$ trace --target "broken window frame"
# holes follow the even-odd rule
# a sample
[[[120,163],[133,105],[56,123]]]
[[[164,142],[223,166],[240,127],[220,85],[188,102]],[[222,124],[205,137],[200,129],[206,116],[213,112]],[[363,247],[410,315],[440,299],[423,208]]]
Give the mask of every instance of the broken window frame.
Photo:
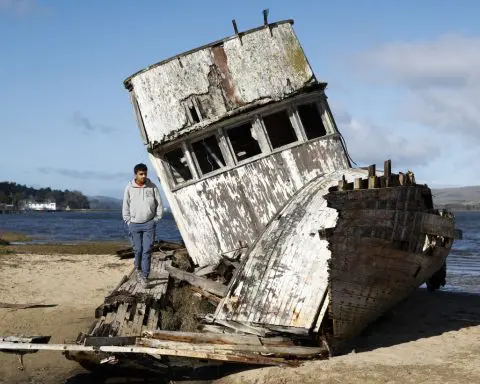
[[[187,146],[186,142],[182,142],[181,144],[170,147],[166,150],[164,152],[161,157],[171,185],[170,184],[171,189],[177,188],[193,182],[199,179],[199,175],[197,170],[194,165],[192,157],[189,149]],[[174,172],[170,163],[167,158],[167,154],[177,149],[181,149],[182,153],[185,158],[187,163],[186,165],[192,177],[190,179],[182,181],[177,181]]]
[[[285,101],[275,107],[269,106],[251,112],[242,117],[230,119],[214,126],[206,132],[191,138],[169,148],[165,153],[182,146],[192,178],[184,182],[176,182],[168,162],[164,158],[165,166],[168,170],[168,175],[171,182],[171,189],[175,190],[191,184],[201,179],[205,179],[230,170],[237,166],[252,162],[268,155],[294,147],[306,142],[318,140],[338,133],[324,94],[320,93],[316,93],[294,100]],[[286,110],[297,139],[298,140],[277,148],[272,148],[262,117],[282,111]],[[214,171],[203,174],[193,151],[191,144],[211,135],[215,135],[226,165]],[[228,134],[229,130],[250,122],[260,148],[260,153],[238,161]],[[321,136],[308,140],[298,112],[298,106],[315,102],[327,132],[325,136]]]
[[[224,127],[222,129],[223,134],[226,141],[233,160],[235,165],[242,164],[251,161],[269,153],[269,149],[266,145],[266,137],[264,136],[264,132],[260,129],[258,117],[254,116],[252,117],[235,123]],[[251,124],[251,130],[255,134],[257,138],[257,142],[260,149],[260,153],[240,160],[237,157],[228,133],[229,130],[233,129],[246,124]],[[252,135],[252,139],[255,140],[255,139]]]
[[[264,112],[258,115],[260,125],[264,135],[269,147],[269,153],[274,152],[281,151],[300,144],[305,141],[303,129],[298,123],[295,114],[297,113],[296,108],[293,107],[291,103],[282,105]],[[264,121],[264,117],[278,113],[286,110],[291,125],[294,133],[296,137],[295,141],[291,142],[275,148],[273,147]]]
[[[218,133],[218,129],[214,131],[210,131],[209,133],[188,141],[187,142],[187,149],[191,152],[191,156],[193,160],[193,163],[197,171],[200,178],[204,176],[210,176],[216,173],[224,170],[229,165],[227,160],[223,149],[221,144],[221,140]],[[210,137],[214,137],[221,153],[224,164],[218,168],[209,172],[204,173],[201,167],[194,149],[192,145],[198,142]]]
[[[331,121],[328,120],[327,113],[326,109],[322,105],[321,101],[317,99],[308,99],[301,102],[295,103],[295,115],[297,123],[301,129],[304,141],[309,141],[319,139],[323,137],[327,136],[335,132],[335,131],[332,127]],[[299,107],[309,104],[315,104],[319,115],[326,132],[325,135],[316,137],[309,139],[301,118],[300,116]]]

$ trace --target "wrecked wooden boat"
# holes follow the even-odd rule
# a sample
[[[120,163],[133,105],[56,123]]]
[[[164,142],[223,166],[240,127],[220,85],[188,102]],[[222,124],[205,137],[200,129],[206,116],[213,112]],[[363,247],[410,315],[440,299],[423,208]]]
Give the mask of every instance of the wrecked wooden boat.
[[[242,263],[211,319],[212,323],[225,325],[236,323],[303,337],[323,337],[334,343],[354,336],[370,322],[442,269],[454,238],[454,218],[434,210],[430,188],[416,184],[413,173],[392,174],[389,160],[383,170],[353,168],[345,145],[328,104],[325,89],[327,84],[317,79],[293,30],[293,21],[287,20],[253,29],[193,50],[153,65],[133,75],[125,81],[135,112],[142,139],[147,148],[190,256],[199,267],[217,263],[223,255],[232,255],[245,245],[249,248],[240,259]]]
[[[175,366],[229,362],[268,365],[326,356],[424,283],[434,290],[444,283],[444,264],[454,239],[454,216],[434,209],[431,191],[426,185],[417,184],[413,172],[392,173],[390,160],[382,167],[354,168],[327,101],[324,82],[316,77],[293,30],[293,20],[269,23],[265,15],[265,25],[240,33],[234,23],[235,35],[154,64],[125,80],[142,138],[166,196],[184,243],[176,247],[156,249],[152,265],[152,287],[141,288],[133,274],[126,276],[96,311],[97,320],[89,331],[79,336],[75,347],[63,349],[69,357],[90,368],[100,362],[168,371]],[[105,353],[94,362],[88,353],[95,351]]]

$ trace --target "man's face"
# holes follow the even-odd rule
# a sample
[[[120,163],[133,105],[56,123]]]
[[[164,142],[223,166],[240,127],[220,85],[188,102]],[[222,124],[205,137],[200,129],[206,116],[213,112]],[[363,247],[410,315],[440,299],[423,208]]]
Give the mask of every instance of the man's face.
[[[136,182],[139,184],[144,184],[146,180],[147,176],[147,171],[144,171],[140,170],[136,173],[135,178]]]

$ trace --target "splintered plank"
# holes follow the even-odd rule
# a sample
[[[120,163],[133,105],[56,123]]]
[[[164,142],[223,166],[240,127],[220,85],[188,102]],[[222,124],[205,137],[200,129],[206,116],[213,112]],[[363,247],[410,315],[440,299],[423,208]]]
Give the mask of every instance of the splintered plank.
[[[155,331],[157,329],[159,318],[160,313],[158,304],[156,302],[151,305],[147,322],[146,329],[149,330]]]
[[[41,344],[4,342],[0,341],[0,349],[22,351],[22,352],[29,351],[47,350],[54,351],[70,351],[118,353],[135,353],[142,354],[188,357],[202,359],[244,363],[264,365],[277,365],[285,363],[289,365],[289,362],[282,358],[267,357],[250,353],[226,351],[212,352],[203,350],[199,351],[191,350],[186,343],[178,343],[182,344],[179,349],[170,348],[173,346],[152,347],[132,346],[89,346],[74,344]]]
[[[146,338],[158,340],[184,342],[194,344],[221,344],[244,345],[255,345],[259,346],[264,345],[290,346],[293,345],[293,341],[289,338],[279,337],[270,337],[263,338],[252,335],[238,335],[230,334],[208,333],[187,332],[173,331],[156,331],[154,332],[144,332],[142,337]]]
[[[210,293],[212,293],[223,298],[226,294],[227,290],[227,286],[220,283],[215,282],[205,278],[200,277],[188,272],[181,270],[170,265],[167,265],[166,268],[172,277],[180,280],[185,281],[194,286],[201,288]]]
[[[326,347],[281,346],[269,345],[255,345],[233,344],[194,344],[183,342],[178,342],[158,340],[146,338],[137,338],[136,345],[163,349],[189,351],[208,354],[211,353],[256,353],[269,354],[277,356],[288,357],[293,356],[297,358],[308,358],[317,357],[326,352]]]

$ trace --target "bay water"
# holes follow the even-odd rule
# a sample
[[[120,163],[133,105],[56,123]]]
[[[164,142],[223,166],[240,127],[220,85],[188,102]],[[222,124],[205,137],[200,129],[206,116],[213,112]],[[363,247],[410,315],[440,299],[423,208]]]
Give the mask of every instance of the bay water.
[[[120,211],[84,211],[82,212],[32,212],[10,215],[0,215],[0,231],[19,232],[34,237],[36,243],[56,243],[75,244],[87,241],[128,241],[127,226],[123,223]],[[447,260],[447,285],[442,289],[453,291],[467,292],[480,294],[480,212],[456,212],[456,227],[463,231],[463,239],[455,241]],[[167,214],[158,224],[156,234],[157,239],[173,241],[181,241],[180,233],[171,214]]]

